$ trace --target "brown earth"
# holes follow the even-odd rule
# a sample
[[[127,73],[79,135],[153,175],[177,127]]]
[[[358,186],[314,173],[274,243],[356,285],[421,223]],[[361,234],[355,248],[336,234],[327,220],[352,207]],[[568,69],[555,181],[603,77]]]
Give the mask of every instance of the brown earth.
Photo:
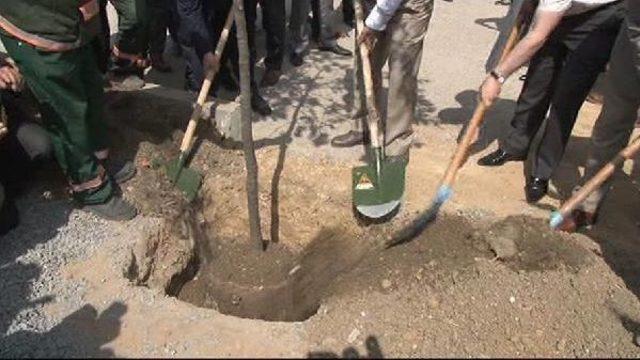
[[[171,291],[181,300],[211,309],[199,309],[163,295],[166,291],[134,288],[125,277],[105,284],[101,279],[122,271],[109,256],[99,256],[67,271],[74,278],[82,278],[90,284],[88,302],[119,299],[129,305],[119,337],[107,345],[119,355],[244,356],[434,356],[603,356],[638,357],[640,350],[631,342],[640,318],[638,275],[637,218],[632,212],[603,218],[602,225],[584,235],[566,235],[549,232],[545,219],[554,199],[545,199],[540,209],[527,207],[522,199],[520,164],[508,164],[489,179],[485,171],[470,162],[461,174],[454,199],[446,205],[439,217],[412,241],[384,250],[421,210],[425,208],[445,166],[451,144],[414,150],[408,176],[407,203],[399,217],[389,224],[362,227],[351,214],[349,181],[327,181],[331,179],[349,179],[350,168],[329,158],[308,159],[294,154],[282,164],[281,149],[265,148],[259,150],[263,230],[278,240],[263,254],[248,242],[243,163],[240,151],[218,147],[216,138],[201,142],[192,166],[198,170],[211,165],[200,199],[187,207],[178,192],[163,180],[162,170],[143,166],[137,179],[125,189],[128,196],[137,202],[146,214],[159,215],[166,219],[192,217],[203,232],[197,237],[198,270]],[[156,155],[174,156],[180,132],[169,131],[151,142],[139,141],[138,165]],[[639,189],[622,174],[616,182],[616,192],[605,207],[613,212],[631,205]],[[180,260],[171,254],[183,249],[176,234],[163,236],[165,250],[159,251],[157,268]],[[577,130],[587,129],[598,109],[587,105]],[[220,312],[242,317],[289,321],[309,319],[303,322],[273,323],[222,316]],[[137,141],[135,131],[119,137],[129,146]],[[570,155],[562,169],[575,166]],[[276,219],[279,232],[270,227]],[[568,150],[575,151],[575,139]]]
[[[590,130],[600,108],[589,103],[584,107],[550,195],[534,207],[524,202],[522,163],[511,163],[493,170],[474,165],[508,122],[519,83],[514,80],[507,85],[503,99],[489,115],[478,151],[460,173],[453,196],[436,219],[411,241],[386,249],[430,203],[460,133],[474,107],[475,89],[482,77],[483,55],[494,34],[486,25],[502,8],[492,2],[438,2],[427,50],[421,74],[416,146],[412,150],[407,179],[406,200],[402,212],[391,223],[364,227],[352,215],[350,193],[350,169],[361,162],[362,148],[336,150],[327,145],[329,138],[347,128],[349,91],[350,61],[312,53],[304,67],[288,70],[280,85],[264,92],[274,106],[275,116],[255,123],[260,171],[260,206],[264,236],[274,243],[262,254],[249,243],[242,153],[223,140],[206,121],[202,121],[192,166],[206,175],[200,199],[188,206],[152,160],[174,158],[190,108],[189,100],[158,96],[155,90],[111,95],[108,114],[117,156],[136,160],[140,174],[124,188],[125,194],[137,204],[144,215],[132,223],[114,226],[114,239],[90,259],[65,268],[66,278],[85,284],[83,301],[101,311],[122,303],[125,310],[107,329],[99,328],[89,319],[76,319],[78,326],[117,356],[243,357],[366,356],[639,357],[640,348],[633,344],[633,335],[640,333],[640,234],[638,166],[631,162],[617,176],[597,227],[578,235],[552,234],[546,224],[549,213],[567,195],[583,169]],[[66,304],[52,304],[44,308],[53,316],[65,314]],[[246,319],[299,320],[291,322]]]

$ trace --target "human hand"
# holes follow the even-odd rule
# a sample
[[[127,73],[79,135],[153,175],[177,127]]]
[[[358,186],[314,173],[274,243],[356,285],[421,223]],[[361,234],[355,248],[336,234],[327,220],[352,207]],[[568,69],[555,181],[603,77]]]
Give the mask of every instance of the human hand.
[[[377,42],[380,32],[372,29],[366,26],[365,25],[358,38],[358,45],[364,44],[369,51],[373,51]]]
[[[0,67],[0,89],[4,89],[8,90],[19,91],[23,88],[23,81],[22,76],[19,71],[16,67],[10,64],[6,64]]]
[[[489,107],[493,105],[498,98],[501,92],[502,88],[502,84],[496,79],[493,76],[489,75],[485,80],[481,86],[479,92],[481,100],[485,106]]]
[[[205,73],[205,75],[216,73],[219,69],[220,65],[220,58],[217,56],[212,52],[209,52],[204,55],[203,60],[203,66]]]

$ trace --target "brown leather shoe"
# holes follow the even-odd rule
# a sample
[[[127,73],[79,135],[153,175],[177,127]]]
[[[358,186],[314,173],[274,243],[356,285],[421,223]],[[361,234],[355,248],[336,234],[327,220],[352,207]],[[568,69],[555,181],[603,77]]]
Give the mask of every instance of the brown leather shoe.
[[[364,143],[364,136],[363,132],[352,130],[344,134],[336,136],[331,140],[331,144],[333,147],[344,148],[359,145]]]

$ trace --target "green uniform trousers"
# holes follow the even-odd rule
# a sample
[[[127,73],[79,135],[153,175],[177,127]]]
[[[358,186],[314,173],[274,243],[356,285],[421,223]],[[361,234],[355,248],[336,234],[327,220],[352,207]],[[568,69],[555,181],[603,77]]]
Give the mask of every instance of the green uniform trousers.
[[[106,125],[103,118],[103,95],[102,78],[96,60],[96,54],[90,45],[66,52],[58,53],[42,52],[30,45],[4,35],[0,35],[2,41],[7,51],[17,64],[30,88],[38,101],[44,125],[52,140],[55,155],[58,162],[74,188],[74,197],[84,205],[104,203],[112,196],[113,186],[96,159],[94,153],[108,148]]]

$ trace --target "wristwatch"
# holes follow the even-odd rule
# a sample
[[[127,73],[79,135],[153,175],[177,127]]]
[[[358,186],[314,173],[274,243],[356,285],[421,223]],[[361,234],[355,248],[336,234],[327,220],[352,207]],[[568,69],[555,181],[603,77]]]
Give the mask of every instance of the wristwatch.
[[[495,70],[492,70],[490,73],[491,76],[501,84],[504,84],[506,80],[506,78]]]

